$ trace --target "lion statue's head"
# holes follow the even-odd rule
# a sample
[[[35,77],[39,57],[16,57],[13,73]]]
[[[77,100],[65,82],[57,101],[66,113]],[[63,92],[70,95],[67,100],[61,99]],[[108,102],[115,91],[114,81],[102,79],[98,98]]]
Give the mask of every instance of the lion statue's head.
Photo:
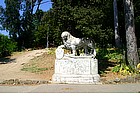
[[[66,42],[70,37],[71,35],[69,32],[65,31],[61,34],[61,36],[62,40]]]

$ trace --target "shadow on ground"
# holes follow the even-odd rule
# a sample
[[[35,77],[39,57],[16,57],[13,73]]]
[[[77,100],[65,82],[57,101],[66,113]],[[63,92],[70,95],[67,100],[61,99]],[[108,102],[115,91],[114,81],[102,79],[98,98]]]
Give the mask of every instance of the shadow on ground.
[[[98,64],[99,62],[98,66],[99,70],[99,74],[105,73],[105,71],[109,70],[110,67],[112,67],[116,66],[116,62],[112,62],[107,59],[98,59]]]
[[[16,62],[16,59],[15,58],[13,59],[6,57],[2,58],[0,58],[0,64],[6,64],[14,62]]]

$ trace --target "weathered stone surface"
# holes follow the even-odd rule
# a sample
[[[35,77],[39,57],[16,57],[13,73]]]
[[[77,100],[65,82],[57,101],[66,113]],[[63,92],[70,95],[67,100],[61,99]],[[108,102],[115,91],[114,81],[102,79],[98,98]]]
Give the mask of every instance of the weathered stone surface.
[[[98,75],[66,75],[54,74],[53,77],[53,82],[58,83],[73,83],[84,84],[88,83],[91,84],[89,83],[94,84],[98,84],[99,82],[100,76]]]
[[[55,52],[56,54],[56,58],[58,59],[62,59],[64,55],[64,50],[61,48],[57,48]]]
[[[55,83],[79,83],[83,84],[90,83],[95,84],[99,83],[100,79],[100,77],[98,73],[98,63],[97,59],[93,59],[92,57],[86,57],[78,56],[76,57],[63,57],[65,58],[58,60],[57,58],[55,61],[55,72],[52,78],[52,81]]]

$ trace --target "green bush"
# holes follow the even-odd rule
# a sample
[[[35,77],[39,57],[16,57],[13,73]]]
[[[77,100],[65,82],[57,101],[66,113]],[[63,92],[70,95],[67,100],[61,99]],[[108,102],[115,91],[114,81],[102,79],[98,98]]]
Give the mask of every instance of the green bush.
[[[119,49],[113,48],[100,48],[96,49],[97,53],[97,58],[99,59],[103,59],[110,60],[114,61],[114,60],[118,62],[122,61],[122,55]]]
[[[17,43],[8,38],[8,36],[3,36],[5,35],[0,34],[0,57],[4,57],[10,55],[11,55],[12,52],[16,51],[17,47]]]

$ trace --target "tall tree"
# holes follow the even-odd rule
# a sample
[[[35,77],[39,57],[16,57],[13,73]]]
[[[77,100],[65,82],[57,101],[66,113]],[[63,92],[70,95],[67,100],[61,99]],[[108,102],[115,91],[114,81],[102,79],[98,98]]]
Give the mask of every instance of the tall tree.
[[[0,16],[0,22],[3,28],[9,31],[9,34],[11,38],[18,42],[19,50],[20,50],[22,46],[26,47],[24,48],[33,47],[34,36],[35,26],[37,25],[34,25],[34,17],[35,13],[39,11],[39,7],[41,3],[42,0],[5,0],[4,3],[5,1],[6,8],[4,8],[0,7],[1,11]],[[37,9],[35,8],[37,5]]]
[[[133,1],[134,7],[135,21],[135,29],[137,40],[137,45],[140,49],[140,7],[139,9],[140,5],[140,0],[135,0]]]
[[[22,35],[20,40],[22,41],[19,41],[23,43],[21,45],[27,48],[29,48],[30,46],[30,48],[34,47],[34,38],[35,40],[34,34],[36,26],[34,21],[34,17],[37,12],[38,14],[39,8],[39,7],[41,3],[42,0],[22,0],[22,4],[24,8],[21,10],[23,10],[21,21],[21,29],[22,29],[21,33]],[[35,11],[35,7],[37,6],[37,8]]]
[[[113,1],[114,15],[114,22],[115,36],[115,41],[116,47],[120,47],[121,45],[119,32],[119,28],[118,17],[118,11],[117,4],[117,0],[115,0]]]
[[[107,44],[108,44],[112,43],[113,35],[113,23],[111,23],[113,16],[113,12],[112,5],[111,1],[101,0],[84,0],[86,1],[80,0],[55,0],[51,0],[54,2],[53,7],[53,11],[54,15],[53,20],[54,18],[54,28],[56,29],[55,34],[59,35],[56,37],[60,36],[61,32],[65,30],[70,31],[74,36],[81,37],[89,37],[94,38],[94,39],[100,46],[104,46]]]
[[[20,12],[19,14],[20,6],[20,2],[17,0],[5,0],[6,7],[3,12],[3,18],[2,22],[3,28],[9,31],[9,33],[10,37],[11,37],[16,40],[16,39],[19,35],[20,29]]]
[[[135,33],[134,15],[134,13],[133,0],[124,0],[124,4],[125,18],[125,23],[126,33],[126,37],[127,53],[127,58],[128,62],[131,67],[135,68],[139,62],[139,58],[137,49],[137,45]]]

